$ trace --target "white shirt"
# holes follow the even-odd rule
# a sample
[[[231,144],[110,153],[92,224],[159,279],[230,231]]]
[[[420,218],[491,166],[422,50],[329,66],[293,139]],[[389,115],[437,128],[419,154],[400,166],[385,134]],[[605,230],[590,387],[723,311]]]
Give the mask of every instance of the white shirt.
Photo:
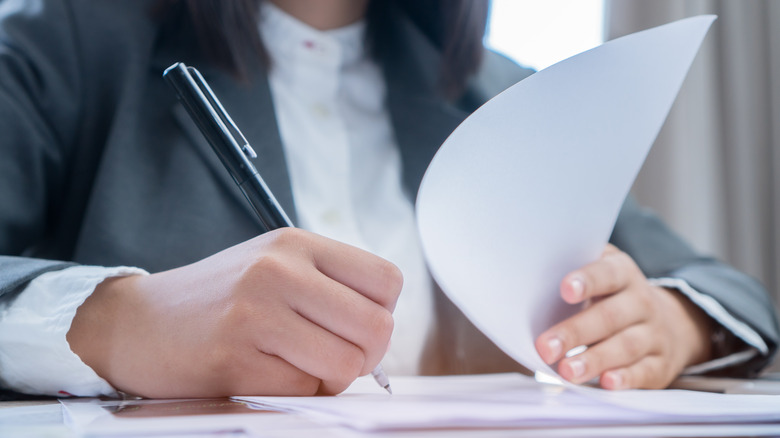
[[[264,2],[261,12],[261,34],[270,56],[269,82],[288,166],[299,227],[374,253],[396,264],[404,275],[404,285],[394,313],[395,326],[390,348],[383,361],[384,370],[391,375],[416,374],[425,339],[433,318],[432,282],[427,271],[418,237],[412,200],[403,190],[401,161],[385,102],[385,84],[380,70],[370,57],[364,44],[365,23],[361,22],[336,30],[323,32],[313,29],[283,12],[270,2]]]
[[[364,23],[359,23],[329,32],[317,31],[289,16],[268,2],[263,2],[261,31],[272,61],[269,80],[289,171],[300,227],[370,251],[397,264],[404,274],[404,286],[394,314],[395,326],[390,349],[382,364],[389,375],[415,374],[426,336],[432,322],[432,284],[426,269],[418,240],[411,199],[404,193],[401,182],[401,163],[385,102],[385,84],[380,71],[369,57],[363,43]],[[0,310],[0,379],[6,387],[26,392],[56,395],[69,394],[85,396],[114,395],[114,390],[70,350],[66,335],[78,307],[93,292],[96,285],[106,277],[147,273],[133,268],[110,268],[81,266],[44,274],[32,281],[17,300]],[[658,285],[675,287],[754,349],[747,354],[737,354],[699,366],[698,371],[746,360],[767,347],[759,335],[727,312],[719,303],[697,292],[681,280],[659,279]]]

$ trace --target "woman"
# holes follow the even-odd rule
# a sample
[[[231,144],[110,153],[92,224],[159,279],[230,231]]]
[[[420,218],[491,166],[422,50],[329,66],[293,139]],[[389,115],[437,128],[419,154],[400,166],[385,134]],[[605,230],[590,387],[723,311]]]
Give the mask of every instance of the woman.
[[[58,1],[3,2],[0,21],[1,132],[0,244],[2,257],[2,297],[7,307],[0,322],[0,373],[6,388],[27,393],[91,395],[119,391],[151,397],[337,393],[383,360],[388,373],[501,371],[515,366],[478,335],[437,291],[426,273],[413,225],[412,198],[431,156],[453,128],[483,101],[531,73],[481,49],[487,6],[485,1],[414,1],[322,0],[130,2]],[[657,221],[628,200],[603,258],[568,275],[561,283],[561,298],[574,304],[593,299],[596,304],[545,332],[536,342],[540,355],[570,381],[583,382],[598,376],[604,388],[664,387],[686,367],[737,352],[735,373],[754,373],[769,361],[777,345],[777,323],[765,292],[750,279],[715,261],[697,256]],[[229,177],[159,76],[177,60],[198,67],[258,153],[258,169],[300,229],[263,232]],[[582,344],[593,345],[586,353],[563,359],[565,351]],[[729,341],[712,343],[713,333]]]

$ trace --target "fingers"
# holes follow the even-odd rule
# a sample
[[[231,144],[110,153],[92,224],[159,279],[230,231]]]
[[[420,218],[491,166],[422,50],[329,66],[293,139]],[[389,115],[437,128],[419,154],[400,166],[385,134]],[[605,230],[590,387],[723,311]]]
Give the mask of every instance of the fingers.
[[[306,319],[296,315],[279,318],[278,323],[271,331],[267,330],[257,342],[257,348],[260,352],[270,355],[277,356],[294,367],[309,375],[317,378],[323,381],[322,389],[331,395],[342,391],[359,376],[364,368],[365,358],[364,352],[360,348],[311,322]]]
[[[319,236],[315,236],[312,254],[315,266],[325,275],[337,281],[358,292],[392,312],[402,287],[403,277],[400,271],[395,265],[388,261],[358,248]]]
[[[385,308],[341,284],[326,277],[322,276],[316,280],[317,285],[312,285],[290,298],[293,309],[306,319],[362,349],[365,359],[361,375],[366,374],[378,364],[386,351],[393,328],[392,314]]]
[[[330,394],[342,391],[359,375],[367,373],[378,363],[388,344],[393,325],[391,313],[401,288],[402,277],[394,265],[366,252],[302,230],[286,229],[271,232],[224,250],[193,264],[131,280],[106,282],[104,286],[122,293],[98,293],[113,300],[93,301],[99,305],[86,319],[101,324],[90,324],[87,336],[104,335],[115,348],[101,349],[99,360],[111,366],[100,372],[116,387],[128,392],[151,397],[206,397],[236,394],[312,395],[319,391]],[[70,337],[80,347],[80,324]],[[94,318],[106,314],[112,318]]]
[[[312,264],[308,266],[299,266],[296,273],[284,276],[289,293],[284,294],[291,308],[306,319],[359,348],[364,356],[362,374],[366,374],[377,365],[386,351],[393,327],[392,311],[401,289],[402,278],[397,267],[383,259],[357,248],[301,230],[290,230],[276,238],[281,243],[293,248],[299,247],[308,248]]]
[[[670,328],[658,296],[648,284],[645,277],[630,257],[613,246],[608,246],[599,260],[571,273],[564,278],[561,285],[561,296],[569,303],[590,303],[587,307],[577,314],[546,331],[536,340],[536,347],[543,360],[549,364],[559,361],[558,371],[562,377],[575,383],[582,383],[601,376],[604,387],[617,389],[636,387],[665,387],[678,371],[677,361],[671,360],[669,346],[679,340],[669,338]],[[564,359],[565,352],[582,345],[590,346],[584,353]],[[666,367],[658,367],[659,363],[665,363]]]
[[[230,356],[231,365],[218,381],[219,385],[209,393],[218,396],[227,397],[237,395],[248,395],[290,396],[315,395],[318,391],[322,380],[304,372],[277,356],[271,355],[255,350],[254,354],[234,354]]]
[[[609,297],[596,303],[568,319],[554,326],[539,336],[536,342],[536,348],[542,358],[546,363],[551,364],[562,359],[566,352],[581,345],[591,345],[601,341],[629,327],[645,320],[647,316],[647,306],[642,305],[641,299],[636,294],[620,293]]]
[[[616,293],[629,287],[631,283],[639,278],[644,278],[634,262],[628,255],[618,250],[613,246],[609,245],[599,260],[572,272],[565,276],[560,286],[562,299],[571,304],[580,303],[588,299]]]
[[[392,312],[403,284],[403,278],[400,271],[395,265],[388,261],[361,249],[299,229],[285,228],[266,233],[258,238],[258,242],[278,248],[284,253],[292,252],[292,259],[299,260],[302,254],[309,259],[316,269],[326,276],[361,294]]]
[[[655,355],[648,356],[633,364],[627,367],[607,371],[602,374],[600,381],[601,386],[605,389],[615,390],[634,389],[662,389],[668,387],[673,380],[676,374],[666,372],[667,365],[661,356]]]
[[[579,355],[562,359],[558,366],[558,372],[564,378],[574,383],[583,383],[599,376],[606,371],[628,366],[638,361],[652,353],[651,344],[645,341],[651,334],[647,332],[646,326],[632,326],[606,340],[591,347]]]
[[[305,374],[321,380],[320,391],[331,394],[341,392],[358,376],[370,372],[379,362],[386,351],[393,327],[392,311],[401,289],[402,279],[400,272],[393,264],[360,249],[298,229],[282,229],[270,232],[253,240],[243,257],[254,259],[248,267],[239,271],[240,280],[232,298],[240,297],[242,305],[232,305],[233,321],[243,321],[242,330],[262,354],[276,356]]]

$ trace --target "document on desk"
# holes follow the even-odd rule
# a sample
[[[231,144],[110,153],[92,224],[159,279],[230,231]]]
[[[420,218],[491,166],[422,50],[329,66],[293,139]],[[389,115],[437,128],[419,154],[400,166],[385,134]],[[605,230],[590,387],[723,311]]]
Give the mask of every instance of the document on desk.
[[[424,251],[433,275],[446,294],[478,328],[511,357],[531,370],[555,376],[555,372],[539,358],[533,342],[540,333],[579,309],[562,302],[557,290],[563,275],[598,258],[605,247],[622,204],[669,111],[714,17],[702,15],[620,38],[556,64],[525,79],[488,102],[468,118],[447,139],[428,168],[417,199],[418,222]],[[335,398],[247,398],[255,404],[305,412],[362,429],[418,427],[534,425],[561,421],[582,424],[709,422],[730,421],[780,421],[780,396],[715,394],[686,391],[632,391],[612,392],[566,384],[553,388],[517,375],[462,378],[391,378],[395,396],[388,396],[359,385]]]
[[[367,431],[407,429],[545,427],[664,424],[691,424],[780,422],[780,397],[764,395],[730,395],[679,390],[610,392],[598,389],[591,390],[606,397],[617,395],[620,400],[608,400],[572,386],[542,384],[530,377],[516,374],[425,377],[421,376],[393,377],[394,395],[385,394],[369,377],[360,378],[345,392],[335,397],[235,397],[259,409],[276,409],[304,414],[322,422]],[[780,423],[776,432],[780,433]]]

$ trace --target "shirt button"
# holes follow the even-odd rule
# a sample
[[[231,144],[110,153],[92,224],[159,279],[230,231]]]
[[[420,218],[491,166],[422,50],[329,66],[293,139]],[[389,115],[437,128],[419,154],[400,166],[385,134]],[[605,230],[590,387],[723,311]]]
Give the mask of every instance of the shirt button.
[[[341,214],[338,210],[332,209],[328,210],[321,215],[321,218],[323,222],[331,226],[340,224],[342,222],[342,218]]]

